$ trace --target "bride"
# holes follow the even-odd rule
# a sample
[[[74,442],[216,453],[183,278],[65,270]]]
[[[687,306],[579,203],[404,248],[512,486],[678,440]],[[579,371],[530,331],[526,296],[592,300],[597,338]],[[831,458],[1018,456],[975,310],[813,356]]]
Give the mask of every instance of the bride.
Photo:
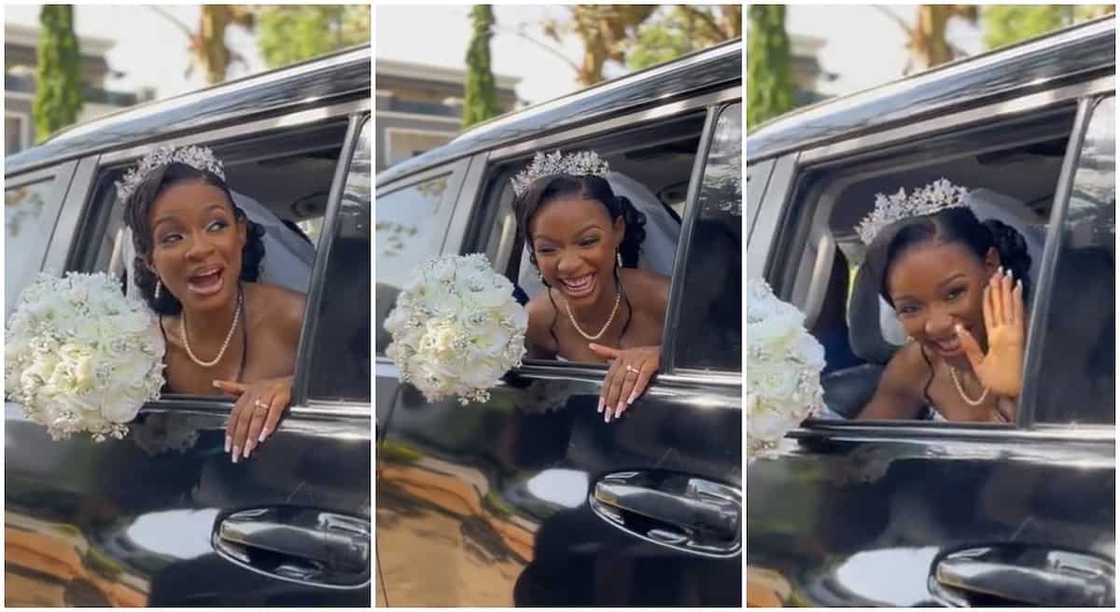
[[[165,392],[202,395],[224,393],[237,397],[226,430],[225,448],[234,463],[246,457],[275,430],[290,401],[297,347],[303,319],[304,295],[291,289],[258,281],[264,252],[264,229],[237,206],[225,181],[223,166],[208,148],[194,146],[176,149],[162,148],[147,156],[123,178],[117,193],[125,205],[125,223],[131,232],[134,255],[128,281],[157,315],[166,343]]]
[[[513,179],[518,230],[525,239],[530,259],[545,288],[531,298],[527,306],[529,319],[526,341],[530,358],[611,363],[602,387],[598,409],[606,422],[619,417],[642,393],[659,367],[661,338],[668,296],[670,278],[636,268],[643,239],[645,218],[625,197],[616,196],[606,178],[610,167],[592,151],[561,155],[559,151],[549,154],[538,153],[531,164]]]
[[[902,191],[888,198],[880,194],[875,209],[856,229],[869,248],[867,264],[880,281],[880,294],[893,308],[909,339],[888,363],[874,395],[858,416],[862,419],[914,419],[928,405],[938,418],[951,421],[991,421],[1004,423],[1015,422],[1017,400],[1021,390],[1025,331],[1024,299],[1029,287],[1030,258],[1024,239],[1015,229],[995,219],[981,223],[967,204],[967,190],[942,179],[907,195]]]

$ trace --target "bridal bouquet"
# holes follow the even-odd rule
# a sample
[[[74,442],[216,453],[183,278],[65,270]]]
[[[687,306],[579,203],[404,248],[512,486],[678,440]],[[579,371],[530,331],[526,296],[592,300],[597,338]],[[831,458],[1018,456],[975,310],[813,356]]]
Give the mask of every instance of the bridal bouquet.
[[[152,313],[142,304],[123,295],[117,282],[104,273],[90,274],[71,273],[62,278],[44,274],[24,290],[6,329],[5,397],[21,404],[28,419],[46,427],[53,440],[67,439],[74,433],[89,432],[95,441],[103,441],[107,435],[122,439],[128,430],[126,423],[132,420],[145,402],[157,398],[164,381],[162,373],[165,345]]]
[[[823,347],[803,327],[804,316],[797,308],[777,298],[764,280],[752,279],[747,284],[747,350],[746,393],[748,458],[775,447],[788,431],[796,427],[813,412],[823,408],[823,392],[820,382],[820,373],[825,364]]]
[[[528,321],[527,313],[513,298],[513,285],[508,279],[494,272],[486,257],[480,253],[463,256],[444,256],[430,260],[421,265],[414,278],[399,294],[395,307],[386,318],[384,326],[394,339],[385,352],[401,370],[401,379],[416,386],[430,402],[454,395],[463,406],[471,401],[484,402],[490,397],[487,389],[496,385],[503,374],[520,364],[525,351],[524,338]]]

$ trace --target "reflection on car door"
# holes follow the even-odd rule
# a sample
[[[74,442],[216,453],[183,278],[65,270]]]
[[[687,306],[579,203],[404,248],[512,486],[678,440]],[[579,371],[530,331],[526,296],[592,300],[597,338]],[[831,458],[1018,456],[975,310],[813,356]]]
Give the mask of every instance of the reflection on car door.
[[[5,479],[5,604],[58,606],[327,605],[370,605],[369,448],[368,372],[362,397],[332,397],[330,402],[319,401],[304,371],[317,346],[332,339],[306,321],[292,406],[279,428],[251,459],[234,465],[223,451],[224,430],[231,406],[228,402],[180,396],[146,404],[125,439],[93,444],[86,435],[52,443],[42,427],[25,420],[18,405],[6,403]],[[358,146],[360,122],[353,117],[343,157],[355,151],[350,174],[338,172],[327,215],[314,285],[322,286],[323,257],[338,255],[331,249],[321,250],[331,232],[351,228],[341,220],[351,208],[340,201],[365,183],[366,254],[368,260],[369,146]],[[369,330],[369,307],[354,320],[335,316],[330,324]],[[308,313],[315,313],[324,300],[321,287],[308,298]]]
[[[534,360],[507,376],[485,403],[461,406],[454,400],[427,402],[412,386],[396,384],[397,371],[388,360],[378,359],[377,539],[379,574],[388,606],[515,605],[739,605],[741,598],[740,545],[741,436],[740,373],[715,374],[663,373],[621,421],[605,424],[596,409],[604,367]],[[740,254],[736,233],[724,255],[737,265]],[[693,193],[686,227],[697,225],[698,197]],[[687,269],[687,235],[678,251],[678,272]],[[696,311],[678,306],[681,317]],[[482,246],[465,244],[466,252]]]

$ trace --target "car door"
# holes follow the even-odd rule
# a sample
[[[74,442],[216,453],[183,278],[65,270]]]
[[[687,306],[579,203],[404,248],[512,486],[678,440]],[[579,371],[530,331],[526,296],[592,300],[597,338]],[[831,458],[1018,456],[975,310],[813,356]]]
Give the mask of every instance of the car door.
[[[5,482],[5,600],[7,605],[58,605],[177,606],[204,605],[370,605],[370,461],[369,298],[370,140],[367,100],[363,109],[341,117],[347,126],[320,236],[297,363],[292,404],[278,429],[251,459],[234,465],[223,451],[225,427],[232,405],[228,400],[178,395],[145,404],[125,439],[94,443],[86,436],[51,442],[44,428],[25,420],[18,405],[6,403]],[[102,243],[103,216],[86,212],[73,232],[56,233],[48,250],[68,254],[68,269],[90,270],[81,264],[98,259],[86,251]],[[221,133],[232,140],[324,119],[322,110],[261,121]],[[87,207],[111,201],[95,188]],[[111,185],[109,170],[102,170],[93,185]],[[212,136],[202,133],[182,140],[207,144]],[[90,241],[72,245],[75,235],[89,237]]]
[[[387,605],[738,605],[741,601],[741,367],[740,363],[741,105],[711,105],[696,163],[677,260],[660,375],[622,420],[607,425],[595,410],[605,367],[552,361],[530,361],[507,376],[485,403],[461,406],[455,401],[427,402],[411,385],[394,386],[390,395],[380,383],[392,364],[378,360],[379,441],[376,487],[378,565]],[[461,249],[485,251],[487,235]],[[391,405],[382,421],[381,402]]]
[[[1114,98],[1109,91],[1080,99],[1054,198],[1029,331],[1023,394],[1015,426],[979,426],[963,423],[835,421],[811,420],[790,435],[779,454],[748,463],[747,569],[751,603],[791,603],[820,606],[1114,605],[1115,522],[1114,285],[1115,181]],[[767,254],[778,239],[763,233],[766,219],[780,219],[800,169],[783,184],[769,185],[781,194],[766,197],[747,250],[764,258],[755,270],[775,283],[780,274]],[[796,164],[797,153],[778,160]]]

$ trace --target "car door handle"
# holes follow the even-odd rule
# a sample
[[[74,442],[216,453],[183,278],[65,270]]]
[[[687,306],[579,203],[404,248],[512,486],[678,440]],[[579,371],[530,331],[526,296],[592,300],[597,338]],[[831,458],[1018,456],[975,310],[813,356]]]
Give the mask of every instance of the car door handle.
[[[272,507],[238,511],[219,519],[214,533],[215,548],[225,556],[259,571],[285,578],[334,586],[358,586],[368,581],[371,556],[370,524],[368,520],[314,509],[290,507]]]
[[[596,482],[590,502],[593,510],[614,524],[658,543],[699,553],[724,556],[738,552],[741,539],[741,498],[738,491],[728,486],[698,478],[681,475],[634,472],[623,472],[609,475]]]
[[[939,585],[962,593],[966,599],[980,597],[987,603],[998,601],[1031,605],[1064,607],[1111,606],[1114,600],[1113,571],[1110,564],[1096,557],[1065,551],[1047,551],[1014,545],[1015,554],[1008,554],[997,547],[984,547],[971,549],[948,555],[935,564],[934,577]]]

